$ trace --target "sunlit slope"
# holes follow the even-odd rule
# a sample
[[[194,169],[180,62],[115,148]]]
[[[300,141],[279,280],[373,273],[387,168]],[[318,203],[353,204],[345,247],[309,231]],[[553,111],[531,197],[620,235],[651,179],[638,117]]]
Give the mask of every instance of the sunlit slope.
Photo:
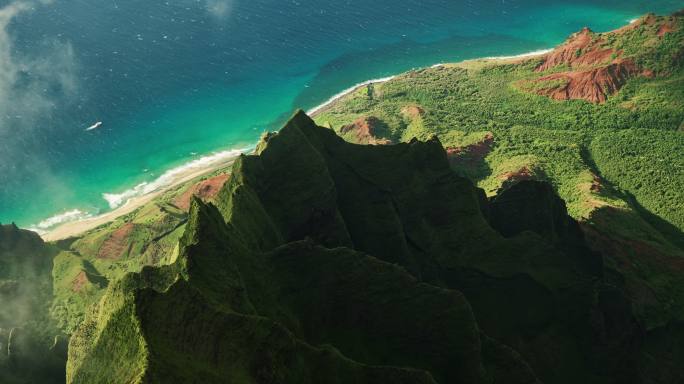
[[[523,383],[548,382],[611,382],[617,378],[639,375],[640,370],[659,370],[665,363],[643,359],[641,346],[624,344],[633,337],[651,337],[639,328],[624,285],[613,281],[614,271],[603,266],[601,255],[590,250],[577,223],[567,215],[565,205],[548,184],[528,181],[513,186],[490,202],[466,179],[453,174],[445,151],[438,140],[390,146],[360,146],[347,143],[327,129],[319,128],[300,111],[278,134],[267,135],[258,146],[258,155],[241,157],[234,165],[230,179],[211,205],[194,199],[177,251],[166,266],[148,267],[113,282],[70,339],[68,382],[102,382],[113,376],[122,381],[257,382],[268,379],[283,382],[499,382]],[[594,317],[615,319],[610,333]],[[649,354],[677,359],[656,346]],[[597,332],[607,337],[594,339]]]
[[[530,178],[550,181],[566,201],[572,217],[590,221],[596,209],[607,206],[617,209],[639,228],[622,228],[624,236],[634,231],[639,239],[671,252],[672,245],[682,247],[684,220],[683,202],[684,156],[682,126],[684,119],[684,17],[679,13],[666,17],[647,15],[619,30],[607,33],[595,33],[587,29],[580,31],[550,53],[530,59],[474,61],[409,72],[391,81],[358,90],[328,107],[315,117],[317,122],[333,129],[352,142],[407,141],[414,137],[425,139],[437,134],[449,152],[454,169],[474,181],[491,195],[512,182]]]

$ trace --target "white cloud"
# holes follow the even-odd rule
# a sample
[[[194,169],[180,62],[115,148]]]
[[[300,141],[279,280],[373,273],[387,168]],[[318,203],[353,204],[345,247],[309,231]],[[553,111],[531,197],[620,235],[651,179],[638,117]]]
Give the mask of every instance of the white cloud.
[[[207,11],[214,16],[220,18],[224,18],[230,15],[233,8],[233,4],[234,0],[205,0],[206,6]]]
[[[10,32],[10,26],[19,16],[33,11],[36,7],[51,3],[47,0],[33,1],[26,0],[13,2],[0,9],[0,137],[21,135],[21,130],[34,129],[37,122],[49,115],[56,106],[74,94],[77,89],[76,62],[73,47],[69,43],[56,40],[48,40],[36,42],[41,48],[39,54],[29,54],[20,50]]]

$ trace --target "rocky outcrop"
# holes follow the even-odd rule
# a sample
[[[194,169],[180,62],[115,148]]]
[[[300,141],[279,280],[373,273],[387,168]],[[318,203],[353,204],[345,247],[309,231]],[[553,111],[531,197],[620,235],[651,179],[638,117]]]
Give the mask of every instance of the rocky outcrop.
[[[526,165],[516,170],[503,173],[498,177],[502,182],[500,190],[506,190],[511,186],[523,181],[543,179],[543,171],[532,165]]]
[[[560,65],[566,65],[572,68],[576,68],[599,65],[609,63],[616,51],[611,48],[606,48],[602,47],[602,39],[598,38],[589,28],[585,28],[574,34],[563,44],[544,56],[542,63],[536,69],[537,72],[543,72],[554,68]]]
[[[351,124],[344,126],[340,128],[340,134],[346,136],[350,136],[351,140],[349,140],[359,144],[385,145],[393,143],[389,138],[380,137],[380,131],[384,130],[384,123],[379,119],[372,116],[362,117],[358,119]]]
[[[630,78],[640,73],[637,67],[631,60],[618,60],[606,66],[587,70],[557,73],[542,77],[533,81],[536,85],[536,94],[547,96],[555,100],[564,100],[581,99],[596,103],[604,103],[609,96],[619,91]]]
[[[513,383],[563,382],[619,382],[624,377],[638,378],[634,363],[640,354],[639,343],[628,343],[638,336],[625,295],[606,284],[601,256],[589,250],[576,222],[568,217],[563,203],[546,183],[525,181],[503,192],[491,202],[484,201],[479,190],[450,169],[447,154],[437,139],[386,146],[361,146],[345,142],[329,129],[319,128],[301,111],[277,134],[267,136],[255,156],[243,156],[235,162],[231,178],[210,205],[194,198],[175,261],[167,266],[144,269],[110,286],[101,302],[72,337],[67,378],[73,383],[115,381],[173,382],[199,378],[208,383],[245,378],[257,382],[348,382],[483,383],[491,381]]]
[[[411,120],[416,119],[421,117],[425,114],[425,110],[421,107],[417,105],[407,105],[402,108],[401,111],[402,116],[403,116],[407,119]]]
[[[612,95],[616,93],[632,78],[638,76],[652,77],[657,74],[666,72],[668,57],[659,64],[654,64],[652,59],[643,60],[644,53],[649,53],[653,56],[663,54],[658,52],[658,46],[668,34],[675,33],[679,27],[679,16],[660,17],[649,14],[620,29],[606,33],[595,33],[586,28],[572,35],[565,43],[543,56],[535,71],[539,73],[554,72],[535,79],[526,80],[519,83],[521,89],[557,100],[584,100],[594,103],[604,103]],[[672,63],[677,64],[677,57],[671,57]]]
[[[458,166],[466,164],[473,166],[482,161],[490,152],[494,144],[494,136],[490,131],[484,135],[481,141],[475,143],[470,145],[458,147],[447,147],[446,150],[449,161],[451,162],[453,166]]]
[[[221,174],[201,181],[191,186],[184,192],[175,198],[173,202],[177,207],[185,211],[189,210],[191,201],[193,196],[196,196],[204,201],[208,201],[214,198],[229,178],[229,174]]]
[[[565,203],[556,195],[554,190],[548,183],[537,181],[521,181],[506,189],[494,198],[489,206],[490,222],[493,228],[506,237],[511,237],[526,231],[532,231],[549,240],[554,241],[566,235],[570,226],[574,225],[574,221],[567,214]]]
[[[668,34],[676,31],[676,30],[675,26],[671,23],[667,22],[662,24],[659,28],[657,32],[657,36],[662,37],[663,37]]]

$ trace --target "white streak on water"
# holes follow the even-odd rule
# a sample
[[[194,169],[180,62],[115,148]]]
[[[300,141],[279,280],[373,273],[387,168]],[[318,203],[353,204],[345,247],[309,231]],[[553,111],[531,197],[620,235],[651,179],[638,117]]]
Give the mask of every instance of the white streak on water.
[[[542,55],[550,52],[554,50],[552,49],[544,49],[542,50],[538,50],[525,53],[517,55],[507,56],[502,56],[486,57],[482,59],[491,60],[504,60],[513,59],[524,58]]]
[[[366,81],[359,83],[336,94],[330,98],[325,102],[307,111],[307,114],[311,115],[315,114],[324,108],[352,92],[360,87],[366,86],[371,84],[387,82],[397,77],[395,76],[390,76],[384,78],[374,79]]]
[[[78,209],[68,211],[64,212],[51,217],[44,220],[34,226],[28,228],[40,234],[45,233],[49,229],[63,223],[86,219],[92,217],[92,214],[82,211]]]
[[[149,194],[158,191],[163,188],[170,186],[189,171],[207,169],[237,157],[248,149],[238,149],[222,151],[196,159],[169,170],[164,173],[156,179],[150,182],[143,182],[130,189],[120,193],[103,193],[102,196],[108,203],[111,209],[118,208],[127,202],[132,198]]]

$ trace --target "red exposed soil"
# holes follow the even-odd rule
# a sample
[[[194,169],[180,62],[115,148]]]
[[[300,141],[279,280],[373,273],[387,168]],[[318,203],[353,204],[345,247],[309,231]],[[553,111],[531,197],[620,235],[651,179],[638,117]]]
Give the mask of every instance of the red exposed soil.
[[[174,204],[181,209],[187,211],[189,210],[193,195],[203,200],[209,200],[215,197],[229,178],[229,174],[222,174],[202,181],[194,185],[174,200]]]
[[[128,240],[129,237],[135,228],[135,224],[131,223],[127,223],[113,232],[111,234],[108,239],[104,241],[98,252],[97,257],[101,259],[118,260],[129,245]]]
[[[401,114],[407,118],[411,119],[415,119],[422,116],[425,112],[421,107],[413,105],[409,105],[404,107],[401,109]]]
[[[483,140],[477,143],[462,147],[450,147],[446,148],[448,158],[452,166],[469,166],[474,167],[481,163],[487,155],[491,152],[494,142],[494,137],[492,133],[489,132],[484,136]]]
[[[362,117],[358,119],[353,123],[342,127],[339,131],[343,134],[348,134],[350,133],[354,135],[355,142],[359,144],[365,144],[382,145],[391,144],[391,140],[377,137],[377,133],[378,127],[382,124],[381,120],[372,116],[367,117]]]
[[[506,181],[510,183],[516,183],[520,181],[526,180],[530,180],[535,179],[535,173],[529,167],[525,166],[517,171],[513,172],[507,172],[499,176],[500,179]]]
[[[652,25],[656,23],[658,18],[653,14],[648,14],[648,15],[637,20],[623,27],[618,29],[613,32],[619,34],[634,30],[644,25]]]
[[[599,193],[603,190],[603,186],[601,183],[601,179],[598,175],[593,175],[593,179],[592,183],[590,187],[590,191],[595,193]]]
[[[664,37],[666,34],[671,33],[675,31],[674,26],[669,23],[663,23],[659,28],[656,34],[660,37]]]
[[[595,103],[604,103],[610,95],[614,94],[626,83],[628,79],[640,73],[635,64],[629,60],[617,60],[608,66],[591,69],[585,71],[565,72],[548,75],[536,80],[537,83],[550,82],[557,80],[562,80],[562,84],[540,89],[535,92],[537,93],[558,100],[583,99]]]
[[[83,271],[81,271],[72,281],[72,291],[77,293],[81,291],[88,282],[87,274]]]
[[[601,48],[602,39],[594,39],[594,34],[590,29],[586,28],[570,37],[565,43],[546,55],[543,62],[535,71],[542,72],[553,68],[559,65],[566,64],[573,68],[603,64],[609,62],[613,54],[616,53],[612,48]]]
[[[623,52],[604,47],[605,39],[600,35],[594,34],[589,28],[585,28],[570,37],[565,43],[546,55],[540,65],[536,69],[537,73],[550,70],[561,65],[571,67],[570,71],[551,74],[532,81],[536,86],[532,92],[558,100],[582,99],[594,103],[604,103],[608,97],[619,91],[631,77],[642,75],[649,78],[655,76],[652,70],[640,68],[631,60],[621,58]],[[627,32],[644,25],[654,25],[659,20],[653,15],[649,15],[629,25],[610,33],[615,35]],[[673,31],[673,26],[670,22],[666,22],[659,28],[658,35],[662,36]],[[547,87],[543,87],[545,82],[556,82]]]

